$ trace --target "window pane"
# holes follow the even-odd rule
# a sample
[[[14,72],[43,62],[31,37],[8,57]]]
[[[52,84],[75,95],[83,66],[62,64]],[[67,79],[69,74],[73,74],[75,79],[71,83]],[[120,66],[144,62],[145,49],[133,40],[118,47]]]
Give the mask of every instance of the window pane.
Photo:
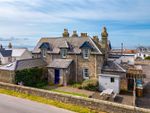
[[[115,82],[115,79],[112,77],[110,78],[111,82]]]
[[[83,72],[83,77],[87,78],[88,76],[89,78],[89,73],[88,69],[84,69]]]
[[[88,58],[89,54],[89,50],[88,49],[84,49],[83,52],[83,56],[84,58]]]

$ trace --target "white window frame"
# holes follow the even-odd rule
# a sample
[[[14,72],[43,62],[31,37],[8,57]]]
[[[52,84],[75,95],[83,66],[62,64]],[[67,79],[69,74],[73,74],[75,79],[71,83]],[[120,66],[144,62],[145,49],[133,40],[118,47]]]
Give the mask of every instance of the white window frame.
[[[61,49],[61,56],[62,58],[66,58],[67,56],[67,49]]]
[[[84,68],[82,72],[83,74],[83,78],[85,79],[89,79],[89,69],[88,68]]]
[[[83,51],[83,57],[84,59],[88,59],[89,58],[90,50],[88,48],[84,48]]]

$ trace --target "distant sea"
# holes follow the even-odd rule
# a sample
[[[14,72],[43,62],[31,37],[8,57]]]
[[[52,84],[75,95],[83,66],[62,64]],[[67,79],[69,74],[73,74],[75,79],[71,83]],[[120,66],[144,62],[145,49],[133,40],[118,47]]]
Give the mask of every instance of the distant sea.
[[[124,39],[118,38],[109,38],[109,39],[111,42],[112,48],[116,48],[117,49],[121,48],[121,43],[125,44],[124,45],[124,48],[134,49],[138,47],[139,46],[150,46],[150,38],[141,39],[135,38],[122,38]],[[1,40],[0,43],[1,44],[5,47],[7,47],[10,41],[12,43],[13,47],[26,48],[30,49],[28,50],[33,50],[33,49],[36,45],[40,39],[41,38],[37,38],[33,37],[35,38],[29,38],[23,39],[19,38],[21,39],[6,40]]]

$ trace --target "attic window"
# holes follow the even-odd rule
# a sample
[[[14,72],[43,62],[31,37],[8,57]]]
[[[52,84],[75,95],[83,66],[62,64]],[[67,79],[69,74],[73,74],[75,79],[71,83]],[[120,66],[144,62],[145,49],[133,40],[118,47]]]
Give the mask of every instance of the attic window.
[[[47,49],[44,49],[44,47],[41,51],[42,57],[46,57]]]
[[[90,51],[89,53],[90,50],[86,48],[84,48],[83,51],[83,57],[84,59],[88,59],[89,57]]]
[[[66,58],[67,56],[67,49],[61,49],[61,56],[62,58]]]

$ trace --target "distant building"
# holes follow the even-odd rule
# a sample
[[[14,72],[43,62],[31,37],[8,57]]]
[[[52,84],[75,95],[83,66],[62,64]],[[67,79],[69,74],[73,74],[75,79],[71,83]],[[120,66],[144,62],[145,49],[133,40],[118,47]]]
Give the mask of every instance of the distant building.
[[[28,49],[22,48],[12,48],[4,49],[6,48],[1,48],[0,51],[0,63],[1,65],[8,64],[17,60],[26,59],[32,58],[32,54],[29,50],[28,52]]]
[[[137,52],[138,51],[135,57],[137,58],[146,59],[144,58],[150,56],[150,47],[147,47],[141,46],[137,48]]]
[[[8,49],[5,50],[12,50],[12,55],[11,53],[12,61],[13,62],[17,60],[28,59],[32,58],[32,53],[26,48],[12,48]]]
[[[127,49],[122,49],[124,50],[118,49],[113,49],[110,51],[109,58],[110,59],[111,59],[118,63],[118,64],[123,63],[133,64],[132,65],[135,63],[135,57],[136,59],[135,55],[137,54],[137,50]]]
[[[12,50],[6,50],[3,48],[1,48],[0,51],[0,64],[6,64],[12,62],[12,56],[11,58]]]

